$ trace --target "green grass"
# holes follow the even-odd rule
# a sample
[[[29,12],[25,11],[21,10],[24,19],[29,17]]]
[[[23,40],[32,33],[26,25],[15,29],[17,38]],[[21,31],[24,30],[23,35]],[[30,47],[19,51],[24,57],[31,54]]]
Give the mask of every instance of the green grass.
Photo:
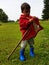
[[[34,48],[35,56],[34,58],[30,57],[29,52],[29,46],[27,46],[25,51],[26,61],[23,61],[23,62],[19,60],[19,57],[20,45],[19,46],[15,51],[12,56],[11,55],[9,62],[7,59],[8,56],[12,50],[17,44],[18,42],[21,38],[21,33],[20,32],[18,23],[1,23],[2,25],[0,27],[0,65],[49,65],[49,21],[41,21],[41,24],[44,28],[44,30],[40,31],[36,37],[35,40]]]

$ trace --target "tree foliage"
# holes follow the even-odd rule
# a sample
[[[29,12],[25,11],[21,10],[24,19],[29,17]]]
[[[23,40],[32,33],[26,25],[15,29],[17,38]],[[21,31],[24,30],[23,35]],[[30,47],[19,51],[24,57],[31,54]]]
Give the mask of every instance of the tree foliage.
[[[44,6],[42,18],[45,20],[48,20],[49,18],[49,0],[44,0]]]
[[[0,21],[7,22],[8,21],[8,17],[5,12],[1,9],[0,10]]]

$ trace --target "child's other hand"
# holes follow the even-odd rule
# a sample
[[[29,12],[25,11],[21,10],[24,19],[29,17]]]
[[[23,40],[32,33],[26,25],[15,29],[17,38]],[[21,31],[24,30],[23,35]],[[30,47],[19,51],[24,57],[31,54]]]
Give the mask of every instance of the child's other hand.
[[[28,20],[31,22],[33,22],[33,18],[32,18]]]
[[[34,16],[34,17],[28,20],[31,22],[36,21],[34,20],[38,18]]]

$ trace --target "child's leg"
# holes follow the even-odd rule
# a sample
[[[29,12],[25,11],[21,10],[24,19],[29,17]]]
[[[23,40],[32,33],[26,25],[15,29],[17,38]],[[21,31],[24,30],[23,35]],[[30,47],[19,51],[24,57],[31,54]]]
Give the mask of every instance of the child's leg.
[[[33,45],[34,43],[34,39],[32,38],[31,37],[28,41],[28,43],[30,47],[30,56],[34,57],[34,49]]]
[[[34,42],[34,38],[30,38],[28,41],[29,46],[32,47],[33,47]]]
[[[25,48],[27,44],[25,43],[28,41],[25,40],[21,42],[21,46],[20,55],[20,60],[23,61],[25,60],[25,58],[24,54]]]
[[[27,40],[25,40],[21,42],[21,49],[25,49],[25,48],[27,44]]]

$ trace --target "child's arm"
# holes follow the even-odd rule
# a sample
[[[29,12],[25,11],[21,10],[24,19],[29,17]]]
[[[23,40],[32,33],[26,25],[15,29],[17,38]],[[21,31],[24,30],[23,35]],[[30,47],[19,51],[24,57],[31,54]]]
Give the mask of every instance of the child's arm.
[[[25,17],[30,21],[28,22],[33,22],[34,19],[32,18]]]
[[[39,19],[38,18],[34,16],[34,17],[30,19],[28,17],[27,20],[28,18],[30,22],[33,23],[34,28],[36,32],[38,31],[40,27],[39,26]],[[38,22],[37,23],[37,21],[38,21]]]
[[[30,21],[29,20],[25,18],[21,18],[19,21],[19,22],[21,29],[27,29],[30,24]]]

